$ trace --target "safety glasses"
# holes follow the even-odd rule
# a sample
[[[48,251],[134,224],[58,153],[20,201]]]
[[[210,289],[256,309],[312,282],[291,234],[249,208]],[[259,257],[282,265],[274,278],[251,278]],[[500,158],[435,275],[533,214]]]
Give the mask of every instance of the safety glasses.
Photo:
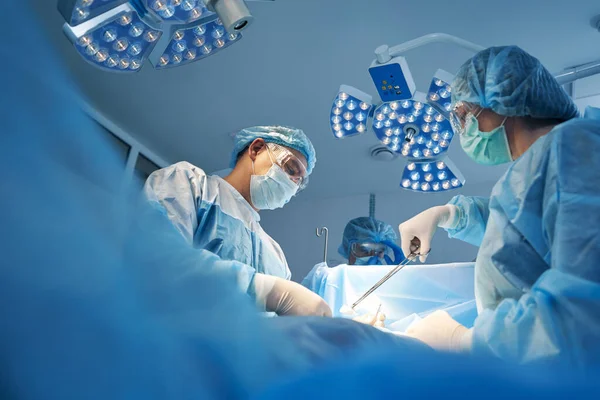
[[[463,135],[466,129],[466,125],[470,115],[477,117],[483,109],[479,106],[469,103],[458,101],[454,106],[450,114],[450,122],[455,132],[461,135]]]
[[[290,178],[294,182],[298,185],[298,192],[304,189],[308,183],[308,175],[306,167],[292,152],[280,145],[272,143],[267,143],[266,145],[272,161],[280,167]]]
[[[352,244],[351,249],[352,254],[357,258],[362,257],[382,257],[386,252],[388,246],[384,244],[380,243],[367,242],[359,243],[357,242]]]

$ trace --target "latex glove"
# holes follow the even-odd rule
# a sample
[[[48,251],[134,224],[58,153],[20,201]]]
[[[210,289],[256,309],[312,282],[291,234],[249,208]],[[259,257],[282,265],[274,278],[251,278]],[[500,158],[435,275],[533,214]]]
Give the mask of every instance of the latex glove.
[[[399,230],[401,238],[401,247],[406,257],[415,251],[420,254],[419,260],[424,263],[431,249],[431,241],[438,227],[449,228],[455,227],[459,221],[459,214],[457,206],[448,204],[448,205],[432,207],[399,225]]]
[[[273,276],[256,273],[253,280],[257,303],[268,311],[274,312],[280,315],[313,316],[320,316],[331,317],[332,313],[331,309],[323,299],[315,293],[297,283]]]
[[[438,350],[460,352],[469,350],[471,346],[472,331],[457,322],[445,311],[438,310],[434,312],[418,322],[416,322],[407,329],[406,335],[413,337]]]
[[[361,323],[377,327],[384,327],[385,316],[386,315],[380,312],[378,315],[372,314],[367,314],[353,318],[353,320]]]

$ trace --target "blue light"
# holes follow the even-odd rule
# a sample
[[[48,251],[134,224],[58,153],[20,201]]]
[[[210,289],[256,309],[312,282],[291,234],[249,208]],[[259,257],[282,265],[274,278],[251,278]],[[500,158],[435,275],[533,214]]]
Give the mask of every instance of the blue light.
[[[400,186],[405,189],[420,192],[441,192],[456,189],[464,186],[465,180],[450,160],[446,158],[442,160],[425,162],[421,161],[412,161],[407,164],[403,172]]]
[[[431,81],[427,97],[427,102],[431,105],[438,111],[440,111],[447,118],[451,109],[451,83],[454,77],[449,73],[442,70],[438,70]]]
[[[430,106],[415,100],[403,100],[405,101],[384,103],[378,106],[374,111],[373,126],[374,133],[381,142],[393,151],[406,157],[427,159],[438,158],[447,151],[453,136],[452,128],[449,121],[442,115]],[[385,139],[390,137],[390,131],[397,141]]]
[[[131,9],[117,13],[102,24],[86,32],[76,41],[75,46],[77,50],[85,60],[103,69],[115,72],[135,72],[140,69],[145,59],[152,50],[161,36],[161,32],[153,29],[143,22],[136,11]]]
[[[223,27],[217,19],[204,24],[175,31],[172,35],[170,41],[162,55],[156,60],[151,60],[157,69],[161,69],[188,64],[192,62],[200,60],[212,55],[240,40],[242,36],[240,33],[233,34],[229,34],[223,31]]]
[[[202,0],[141,0],[143,7],[155,16],[164,21],[178,23],[189,23],[208,16],[215,15],[206,8]]]
[[[367,120],[373,107],[371,103],[372,99],[369,95],[349,86],[342,85],[335,99],[334,99],[330,113],[330,125],[332,132],[336,138],[343,138],[360,134],[367,130]]]
[[[97,16],[115,7],[128,2],[128,0],[62,0],[58,5],[59,10],[67,22],[72,26],[76,26]]]

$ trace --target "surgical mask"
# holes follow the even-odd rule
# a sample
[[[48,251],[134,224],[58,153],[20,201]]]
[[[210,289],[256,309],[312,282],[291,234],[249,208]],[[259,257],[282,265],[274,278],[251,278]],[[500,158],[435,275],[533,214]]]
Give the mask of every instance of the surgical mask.
[[[374,256],[372,257],[356,257],[355,260],[354,265],[360,265],[364,266],[369,265],[395,265],[395,264],[391,259],[389,256],[385,255],[383,258]]]
[[[477,117],[470,113],[467,117],[466,126],[463,134],[460,135],[460,142],[463,149],[476,163],[487,165],[496,165],[511,162],[512,158],[504,124],[507,118],[505,118],[501,125],[490,132],[480,132]]]
[[[297,193],[298,186],[277,164],[273,164],[265,175],[252,175],[250,183],[250,193],[252,204],[258,209],[262,210],[267,209],[271,210],[283,207]]]

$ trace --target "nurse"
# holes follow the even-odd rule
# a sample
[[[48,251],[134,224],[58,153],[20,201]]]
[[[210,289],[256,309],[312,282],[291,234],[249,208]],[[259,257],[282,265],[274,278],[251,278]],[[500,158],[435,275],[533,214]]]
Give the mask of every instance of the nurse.
[[[201,169],[187,162],[181,162],[155,172],[147,180],[144,190],[146,198],[158,210],[167,216],[174,226],[190,245],[202,252],[211,252],[220,257],[226,266],[236,272],[239,286],[255,299],[261,308],[283,315],[306,315],[331,316],[331,310],[320,297],[298,284],[290,281],[291,273],[281,247],[261,228],[259,211],[283,207],[292,197],[305,188],[316,161],[315,151],[308,137],[299,129],[281,126],[259,126],[241,130],[236,136],[230,164],[232,171],[226,178],[208,175]]]
[[[489,198],[457,196],[446,205],[431,208],[399,225],[403,252],[410,252],[420,243],[422,255],[429,251],[431,239],[438,227],[444,228],[451,237],[479,246],[475,269],[475,292],[479,314],[472,329],[468,330],[443,312],[435,312],[409,329],[409,334],[438,349],[470,351],[475,354],[488,354],[517,362],[545,361],[563,359],[575,365],[599,365],[600,361],[600,176],[598,170],[600,150],[600,121],[589,118],[580,119],[575,104],[554,78],[537,59],[515,46],[489,48],[477,54],[461,67],[452,85],[453,110],[451,120],[465,152],[477,163],[488,165],[512,163],[493,189]]]

